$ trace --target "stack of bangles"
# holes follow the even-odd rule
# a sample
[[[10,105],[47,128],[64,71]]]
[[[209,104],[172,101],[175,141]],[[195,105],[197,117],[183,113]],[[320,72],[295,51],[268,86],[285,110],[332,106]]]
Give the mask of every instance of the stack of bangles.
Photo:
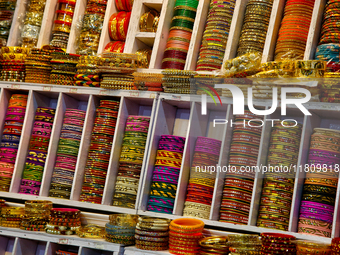
[[[226,236],[210,236],[212,237],[207,237],[200,240],[199,243],[201,250],[200,255],[213,255],[220,254],[225,255],[229,254],[229,250],[228,237]]]
[[[82,226],[76,230],[76,234],[80,237],[82,238],[101,239],[105,238],[105,228],[97,225],[92,224],[88,224],[84,226]]]
[[[161,74],[151,73],[147,73],[135,72],[134,74],[133,72],[134,80],[134,85],[136,90],[154,91],[161,92],[163,91],[162,85],[162,81],[163,75]]]
[[[40,189],[45,163],[47,156],[50,139],[51,134],[54,120],[55,110],[51,108],[45,107],[38,107],[36,111],[35,120],[31,137],[29,145],[29,149],[22,177],[19,193],[26,194],[35,195],[39,195]]]
[[[109,218],[110,222],[106,223],[105,228],[105,240],[109,242],[121,244],[126,245],[134,245],[135,243],[135,236],[134,238],[137,223],[138,219],[138,215],[124,214],[114,214],[109,216]]]
[[[301,240],[297,240],[295,241],[296,245],[296,255],[304,255],[317,254],[330,255],[335,253],[332,253],[331,245],[314,241]],[[334,238],[332,241],[333,242]]]
[[[127,119],[121,152],[119,160],[119,164],[118,175],[116,180],[115,191],[113,198],[113,205],[124,207],[135,208],[136,197],[139,185],[139,179],[143,162],[150,121],[150,117],[146,116],[140,116],[130,115]]]
[[[49,194],[50,197],[57,197],[62,198],[69,199],[71,191],[77,160],[84,122],[86,112],[82,110],[68,108],[65,112],[64,119],[59,142],[54,170],[52,174],[51,184]]]
[[[169,226],[170,220],[168,219],[154,218],[150,217],[140,216],[138,219],[138,223],[136,227],[135,233],[136,247],[137,248],[145,250],[151,250],[155,251],[160,250],[167,250],[169,243]]]
[[[110,159],[110,155],[112,147],[113,137],[115,133],[115,130],[119,107],[119,101],[111,100],[101,100],[100,105],[96,110],[96,117],[94,121],[94,126],[92,130],[92,134],[88,157],[85,169],[84,181],[80,197],[80,201],[101,204],[106,177]]]
[[[100,87],[100,78],[96,68],[97,68],[99,57],[93,56],[80,56],[79,59],[77,66],[76,65],[77,70],[75,76],[74,75],[75,86],[96,87]]]
[[[67,53],[52,53],[52,58],[50,62],[52,66],[52,70],[50,76],[50,83],[52,84],[63,85],[74,86],[74,77],[76,73],[76,66],[78,62],[80,55],[73,54]]]
[[[246,234],[230,234],[232,235],[228,235],[228,241],[230,254],[245,254],[258,255],[262,254],[261,249],[262,243],[258,235]]]
[[[12,23],[13,17],[15,11],[16,5],[17,0],[11,1],[2,0],[0,3],[1,3],[0,17],[0,29],[1,33],[0,35],[0,39],[2,42],[2,44],[7,44],[7,40],[9,36]]]
[[[81,226],[81,220],[80,216],[81,212],[80,211],[76,209],[66,208],[53,208],[55,209],[51,209],[50,220],[48,224],[46,226],[46,232],[50,234],[63,235],[72,235],[76,233],[76,231],[78,231]]]
[[[29,52],[29,48],[15,47],[2,47],[1,50],[2,54],[0,55],[1,71],[0,80],[4,81],[15,82],[24,82],[25,80],[25,60]]]
[[[0,191],[9,191],[10,186],[12,178],[18,149],[25,115],[28,96],[24,94],[12,94],[9,100],[7,112],[5,118],[5,122],[3,132],[1,139],[0,150]]]
[[[235,126],[233,130],[229,156],[229,162],[231,169],[235,169],[227,173],[224,185],[222,201],[220,212],[220,221],[231,223],[244,224],[248,224],[248,219],[255,175],[255,173],[250,171],[239,171],[241,167],[252,167],[257,165],[257,161],[262,129],[258,120],[262,118],[252,113],[247,109],[245,109],[245,115],[235,115]],[[243,125],[243,123],[251,121],[252,127]]]
[[[118,11],[126,11],[130,12],[132,11],[133,3],[135,1],[131,0],[115,0],[115,4]]]
[[[294,236],[290,235],[283,234],[269,233],[261,233],[261,242],[262,240],[261,254],[296,254],[296,246],[294,242],[295,238]]]
[[[216,173],[209,170],[209,166],[214,166],[218,164],[219,156],[220,155],[221,141],[215,139],[203,137],[197,137],[193,159],[192,167],[190,172],[190,176],[185,203],[184,205],[183,216],[189,216],[201,218],[205,219],[209,219],[214,188],[215,182]]]
[[[340,237],[336,238],[333,238],[331,244],[331,251],[332,251],[331,255],[336,255],[340,254]]]
[[[202,232],[204,228],[204,222],[200,220],[192,218],[179,218],[171,221],[169,228],[170,229],[169,234],[169,252],[173,254],[180,255],[195,255],[200,253],[200,249],[199,240],[203,238]]]
[[[161,213],[172,214],[173,209],[176,195],[178,180],[182,162],[182,158],[185,144],[185,138],[183,137],[168,135],[162,135],[159,140],[157,153],[156,158],[155,167],[153,173],[147,210],[156,212]]]
[[[106,46],[105,45],[104,52],[111,52],[122,53],[124,52],[125,42],[121,41],[113,41],[109,42]]]
[[[193,28],[195,20],[197,7],[199,1],[195,0],[176,0],[174,10],[174,15],[171,22],[170,30],[162,62],[162,69],[171,69],[184,70],[185,65]]]
[[[164,92],[168,93],[185,94],[196,94],[196,89],[195,84],[193,80],[194,76],[198,73],[191,71],[186,71],[170,69],[168,70],[163,70],[162,73],[163,77],[163,81],[162,85],[164,90]]]
[[[291,207],[291,203],[293,194],[295,173],[293,170],[291,171],[276,173],[272,170],[265,173],[264,177],[260,208],[257,222],[257,226],[262,227],[274,228],[286,231],[288,230],[288,226]],[[271,166],[280,166],[290,169],[290,166],[297,164],[299,152],[302,128],[302,124],[297,124],[294,128],[295,122],[291,122],[285,121],[283,126],[279,123],[274,124],[272,129],[267,160],[267,164]]]
[[[2,227],[16,228],[20,228],[22,218],[25,212],[24,207],[2,207],[1,210],[1,218],[0,222]]]
[[[141,16],[139,24],[140,30],[140,32],[157,32],[157,29],[160,15],[159,12],[158,12],[154,10],[149,10],[151,11],[146,12],[142,15]]]
[[[327,237],[331,237],[333,219],[335,202],[338,180],[338,171],[334,171],[340,162],[340,132],[336,130],[319,128],[315,128],[311,138],[308,159],[307,163],[309,166],[304,185],[300,208],[300,212],[298,228],[298,233],[303,233]]]
[[[131,12],[121,11],[113,14],[110,18],[108,25],[108,29],[110,37],[113,41],[121,41],[125,42],[128,30],[131,14]]]
[[[52,202],[50,201],[38,200],[33,200],[31,201],[26,201],[25,204],[25,213],[22,219],[20,228],[24,230],[31,231],[44,231],[46,225],[49,221],[50,213],[51,208],[52,210]]]

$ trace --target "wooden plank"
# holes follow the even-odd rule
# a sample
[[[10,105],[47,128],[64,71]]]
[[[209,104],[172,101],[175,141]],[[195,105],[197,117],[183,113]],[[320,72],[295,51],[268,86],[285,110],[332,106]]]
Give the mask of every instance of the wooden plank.
[[[26,12],[27,6],[27,0],[17,0],[15,11],[13,15],[12,24],[9,35],[7,43],[7,46],[18,46],[21,35],[22,28],[24,20],[23,21],[23,16]]]
[[[42,21],[42,23],[38,40],[37,47],[40,48],[45,45],[47,45],[50,43],[52,32],[53,22],[56,16],[56,12],[58,5],[58,0],[47,0]]]

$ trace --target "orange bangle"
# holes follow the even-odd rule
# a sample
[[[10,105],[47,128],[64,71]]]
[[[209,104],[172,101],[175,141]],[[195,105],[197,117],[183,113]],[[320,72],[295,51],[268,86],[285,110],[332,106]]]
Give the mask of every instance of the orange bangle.
[[[110,17],[109,24],[109,34],[111,39],[115,41],[118,41],[119,40],[117,32],[118,15],[120,13],[116,13],[114,14]]]
[[[173,228],[185,230],[189,231],[196,230],[198,231],[204,228],[204,222],[200,220],[196,219],[188,218],[179,218],[172,221],[171,220],[170,226]]]

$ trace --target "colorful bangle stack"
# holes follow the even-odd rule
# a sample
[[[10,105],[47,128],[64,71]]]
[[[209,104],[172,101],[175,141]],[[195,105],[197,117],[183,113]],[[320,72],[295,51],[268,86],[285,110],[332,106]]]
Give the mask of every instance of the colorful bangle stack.
[[[38,107],[36,111],[35,120],[31,137],[29,145],[29,149],[22,177],[19,193],[35,195],[39,195],[42,178],[49,145],[50,138],[54,121],[55,109],[50,108],[46,107]]]
[[[21,222],[21,220],[25,212],[24,207],[2,207],[1,210],[1,226],[3,227],[16,228],[20,228]]]
[[[301,240],[297,240],[295,241],[296,245],[296,255],[312,255],[316,254],[331,255],[332,253],[331,245],[314,241]]]
[[[258,53],[262,54],[266,37],[268,27],[272,9],[273,0],[263,0],[265,1],[250,0],[247,4],[240,37],[237,52],[237,56],[243,55],[247,53]]]
[[[82,133],[84,122],[86,112],[82,110],[68,108],[65,112],[64,119],[59,142],[54,170],[52,176],[50,189],[49,194],[50,197],[57,197],[62,198],[69,199],[71,192],[78,154]]]
[[[80,201],[96,203],[100,204],[101,203],[110,156],[118,113],[120,102],[113,100],[101,100],[100,105],[96,110],[96,117],[94,123],[88,157],[85,170],[84,182],[82,188],[82,192],[80,197]]]
[[[285,5],[284,14],[279,31],[278,38],[275,50],[275,60],[294,59],[303,59],[308,35],[315,0],[302,0],[304,1],[287,0]]]
[[[236,0],[227,0],[222,3],[218,1],[210,1],[210,7],[204,31],[198,60],[196,68],[196,71],[207,71],[220,70],[223,62],[226,45],[228,39],[229,31],[234,10]],[[184,11],[190,13],[193,15],[190,10]],[[183,12],[178,12],[179,15]]]
[[[261,248],[262,244],[260,239],[258,235],[244,234],[230,234],[232,235],[228,235],[228,240],[230,254],[244,254],[259,255],[264,253],[261,253]]]
[[[274,124],[271,133],[267,163],[269,170],[264,176],[263,186],[259,212],[257,223],[257,226],[262,227],[274,228],[287,231],[290,216],[291,204],[293,194],[295,173],[292,168],[291,172],[285,171],[278,172],[274,169],[279,169],[282,167],[289,169],[293,165],[297,165],[302,129],[301,123],[294,127],[295,122],[291,122],[285,121],[284,126],[279,123]]]
[[[135,208],[136,199],[139,183],[139,179],[143,162],[144,156],[150,121],[150,117],[146,116],[138,116],[130,115],[127,119],[121,152],[119,162],[118,174],[115,186],[115,192],[113,198],[113,205],[123,207]]]
[[[122,244],[127,245],[134,245],[135,243],[135,238],[134,238],[136,226],[138,219],[138,215],[124,214],[114,214],[109,216],[110,222],[105,224],[105,229],[106,233],[105,236],[105,240],[109,242]]]
[[[24,230],[31,231],[44,231],[46,225],[49,221],[50,213],[51,208],[52,210],[52,202],[50,201],[38,200],[33,200],[31,201],[26,201],[25,204],[25,214],[23,215],[20,228]]]
[[[65,49],[66,52],[69,36],[69,35],[73,18],[74,10],[76,4],[76,0],[58,0],[59,5],[59,9],[56,12],[57,17],[55,21],[54,22],[54,28],[52,34],[52,39],[50,43],[51,46],[59,47]]]
[[[162,71],[163,77],[163,81],[162,85],[164,90],[164,92],[168,93],[187,94],[196,94],[196,89],[195,84],[192,78],[196,75],[197,75],[197,73],[192,71],[185,71],[170,69],[172,70],[164,70]]]
[[[170,229],[169,234],[169,252],[173,254],[180,255],[195,255],[200,253],[200,249],[199,240],[203,238],[202,232],[204,227],[204,222],[200,220],[191,218],[179,218],[171,221],[169,228]]]
[[[150,73],[146,73],[136,72],[134,74],[133,72],[134,80],[134,86],[136,90],[151,91],[163,92],[162,83],[163,74]]]
[[[81,225],[81,220],[80,216],[81,212],[80,211],[76,209],[66,208],[55,208],[50,210],[50,218],[49,222],[46,226],[46,232],[50,234],[63,235],[72,235],[76,233],[77,230],[78,232]]]
[[[82,23],[82,26],[79,38],[79,44],[76,53],[82,55],[92,56],[96,56],[99,44],[99,41],[103,25],[106,8],[107,4],[107,0],[95,1],[97,0],[89,0],[86,7],[85,12]]]
[[[142,15],[141,16],[139,24],[140,30],[140,32],[157,32],[158,23],[160,15],[159,12],[158,12],[154,10],[149,10],[151,11],[146,12]],[[175,14],[174,16],[176,16]]]
[[[212,237],[207,237],[200,240],[199,244],[201,248],[200,255],[213,255],[220,254],[225,255],[229,254],[229,250],[228,237],[226,236],[210,236]]]
[[[319,128],[315,128],[311,138],[307,165],[308,164],[310,168],[310,172],[307,172],[305,181],[300,209],[300,214],[298,228],[298,232],[326,237],[331,237],[332,226],[334,210],[336,192],[338,180],[338,173],[333,171],[335,165],[340,164],[340,132],[336,130]],[[322,171],[314,171],[316,167],[321,167]]]
[[[293,236],[284,234],[268,233],[261,233],[261,242],[262,240],[261,254],[296,254],[296,246],[294,242],[296,238]]]
[[[29,51],[29,49],[20,47],[2,47],[1,50],[2,54],[0,56],[1,69],[0,80],[14,82],[24,82],[25,80],[25,60]],[[1,25],[1,20],[0,23]]]
[[[100,85],[100,77],[98,73],[97,68],[99,61],[99,57],[93,56],[80,56],[79,59],[78,63],[76,67],[77,68],[77,72],[75,76],[74,75],[75,86],[95,87],[99,87]]]
[[[261,136],[262,129],[256,120],[261,119],[261,117],[255,115],[246,109],[244,115],[237,115],[235,116],[233,132],[229,156],[229,162],[230,168],[235,169],[228,172],[227,173],[224,185],[222,201],[220,212],[220,221],[239,224],[247,224],[248,222],[249,211],[253,189],[253,187],[255,172],[247,171],[239,171],[241,167],[249,167],[256,166]],[[250,127],[243,124],[250,120],[254,120],[251,125],[259,127]]]
[[[174,15],[171,21],[170,30],[162,62],[162,69],[171,69],[184,70],[187,54],[189,47],[192,32],[195,20],[198,1],[196,0],[176,0],[174,10],[174,12],[177,16]]]
[[[218,163],[220,152],[221,145],[221,141],[215,139],[203,137],[197,137],[193,159],[192,167],[190,172],[190,176],[189,183],[187,189],[187,194],[184,206],[183,216],[189,216],[201,218],[205,219],[209,219],[214,188],[215,182],[216,172],[210,172],[210,166],[216,166]]]
[[[182,162],[182,158],[185,144],[185,138],[183,137],[168,135],[162,135],[159,140],[154,171],[153,172],[151,187],[147,210],[161,213],[172,214],[174,203],[176,196],[177,185]]]
[[[128,30],[131,14],[131,12],[128,12],[123,11],[116,13],[111,16],[109,21],[108,28],[109,33],[111,40],[116,41],[123,41],[125,42]]]
[[[119,41],[113,41],[109,42],[106,46],[105,45],[104,52],[111,52],[122,53],[124,52],[125,42]]]
[[[1,33],[0,34],[0,38],[3,39],[4,43],[7,44],[7,40],[10,32],[12,21],[13,16],[16,6],[16,0],[12,1],[2,0],[0,3],[0,29]]]
[[[136,248],[144,250],[151,250],[156,251],[163,250],[167,250],[169,245],[169,226],[170,220],[166,219],[147,217],[141,215],[138,219],[138,223],[135,232]]]
[[[327,62],[327,72],[338,72],[340,69],[340,57],[339,59],[340,51],[340,44],[338,43],[329,43],[327,44],[322,44],[318,46],[316,50],[315,59],[325,61]]]
[[[27,100],[28,96],[24,94],[12,94],[9,101],[8,106],[7,112],[5,117],[5,121],[0,147],[0,191],[9,191],[15,163],[20,139],[26,110]]]
[[[101,239],[105,238],[105,228],[97,225],[91,224],[87,224],[87,225],[80,227],[76,232],[77,235],[82,238]]]
[[[76,74],[76,66],[77,66],[80,55],[73,54],[67,53],[52,53],[52,58],[50,62],[52,66],[52,70],[50,76],[50,84],[65,85],[71,86],[75,85],[74,82],[74,77]]]

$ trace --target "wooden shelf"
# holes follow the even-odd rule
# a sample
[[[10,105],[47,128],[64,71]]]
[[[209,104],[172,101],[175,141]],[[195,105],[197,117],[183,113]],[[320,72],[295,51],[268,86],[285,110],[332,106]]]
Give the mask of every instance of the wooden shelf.
[[[137,32],[135,38],[136,36],[136,40],[137,39],[145,44],[151,48],[152,48],[155,40],[156,33],[152,32]]]

